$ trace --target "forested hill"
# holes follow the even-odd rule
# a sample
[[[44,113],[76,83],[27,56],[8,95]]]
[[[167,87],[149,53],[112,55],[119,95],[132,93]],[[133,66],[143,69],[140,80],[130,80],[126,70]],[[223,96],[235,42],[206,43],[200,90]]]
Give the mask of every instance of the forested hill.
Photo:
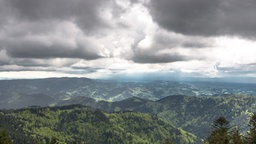
[[[109,113],[79,105],[72,105],[68,106],[39,108],[39,107],[28,108],[12,111],[0,111],[0,120],[1,128],[6,130],[10,134],[6,137],[15,144],[21,144],[66,143],[73,143],[108,144],[137,143],[162,143],[167,140],[170,140],[175,143],[185,143],[187,144],[195,142],[196,138],[195,136],[180,129],[178,129],[167,123],[159,119],[156,115],[152,115],[138,112],[121,112]]]
[[[180,127],[185,130],[194,134],[200,138],[205,139],[208,134],[211,130],[211,123],[217,118],[221,116],[225,116],[231,123],[231,125],[237,125],[241,131],[245,133],[248,129],[248,122],[249,118],[252,114],[256,112],[256,97],[248,95],[232,95],[228,96],[206,97],[189,96],[179,95],[174,95],[155,101],[147,100],[135,97],[120,101],[115,102],[97,101],[89,98],[79,97],[65,101],[61,102],[60,105],[79,104],[90,106],[106,111],[110,112],[117,111],[133,111],[147,113],[151,114],[155,114],[162,119],[171,124],[177,127]]]

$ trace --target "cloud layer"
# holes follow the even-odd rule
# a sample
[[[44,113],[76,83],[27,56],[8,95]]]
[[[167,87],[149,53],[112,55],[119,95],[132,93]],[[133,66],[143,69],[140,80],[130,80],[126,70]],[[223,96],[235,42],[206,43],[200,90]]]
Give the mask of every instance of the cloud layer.
[[[45,20],[50,21],[54,20],[63,21],[69,20],[74,21],[78,24],[85,29],[89,30],[95,28],[99,29],[97,28],[101,25],[104,25],[104,21],[99,17],[100,8],[102,8],[105,3],[110,2],[107,0],[108,1],[102,0],[92,0],[94,1],[86,0],[72,0],[74,1],[66,0],[46,0],[42,1],[38,0],[22,0],[24,1],[16,0],[8,0],[9,5],[13,8],[13,12],[22,20],[37,21],[43,21]]]
[[[149,7],[154,20],[160,25],[169,30],[187,35],[215,36],[226,35],[235,35],[249,37],[256,37],[255,23],[256,25],[256,12],[255,8],[256,4],[256,1],[250,0],[246,0],[242,1],[238,0],[216,0],[212,1],[208,0],[160,0],[154,1],[152,0]]]
[[[122,75],[140,73],[186,73],[183,75],[196,76],[216,77],[229,76],[256,76],[254,63],[256,63],[255,37],[256,13],[255,7],[256,3],[252,0],[216,0],[212,1],[200,0],[119,0],[9,0],[0,0],[0,78],[15,77],[15,74],[26,77],[31,73],[45,76],[34,76],[37,77],[47,77],[47,73],[51,76],[62,75],[60,76],[99,77],[119,74]]]

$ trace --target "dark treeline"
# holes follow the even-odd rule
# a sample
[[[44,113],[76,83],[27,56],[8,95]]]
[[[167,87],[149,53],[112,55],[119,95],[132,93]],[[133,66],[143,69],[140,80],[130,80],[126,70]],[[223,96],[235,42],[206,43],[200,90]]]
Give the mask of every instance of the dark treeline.
[[[205,144],[256,144],[256,114],[254,113],[251,117],[249,122],[249,126],[250,128],[245,136],[239,132],[239,127],[235,126],[231,127],[229,123],[229,121],[227,121],[225,117],[220,117],[214,121],[212,127],[213,129],[205,141]]]

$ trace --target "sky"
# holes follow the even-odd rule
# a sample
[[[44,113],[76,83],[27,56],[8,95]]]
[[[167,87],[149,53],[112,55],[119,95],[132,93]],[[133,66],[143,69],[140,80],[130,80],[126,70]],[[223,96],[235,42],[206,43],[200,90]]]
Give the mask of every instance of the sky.
[[[160,77],[164,78],[177,77],[212,78],[256,78],[256,0],[250,0],[136,0],[14,0],[0,0],[0,79],[27,78],[70,77],[107,78],[136,76],[140,77]]]

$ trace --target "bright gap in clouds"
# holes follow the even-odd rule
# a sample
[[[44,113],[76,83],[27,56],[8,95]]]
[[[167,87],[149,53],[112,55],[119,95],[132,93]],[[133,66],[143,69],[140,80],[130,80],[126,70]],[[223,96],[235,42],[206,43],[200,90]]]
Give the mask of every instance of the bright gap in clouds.
[[[215,56],[216,54],[216,59],[219,60],[220,66],[230,66],[228,67],[246,64],[252,64],[256,62],[256,52],[255,45],[256,47],[256,42],[235,37],[221,37],[216,39],[216,44],[217,46]]]

